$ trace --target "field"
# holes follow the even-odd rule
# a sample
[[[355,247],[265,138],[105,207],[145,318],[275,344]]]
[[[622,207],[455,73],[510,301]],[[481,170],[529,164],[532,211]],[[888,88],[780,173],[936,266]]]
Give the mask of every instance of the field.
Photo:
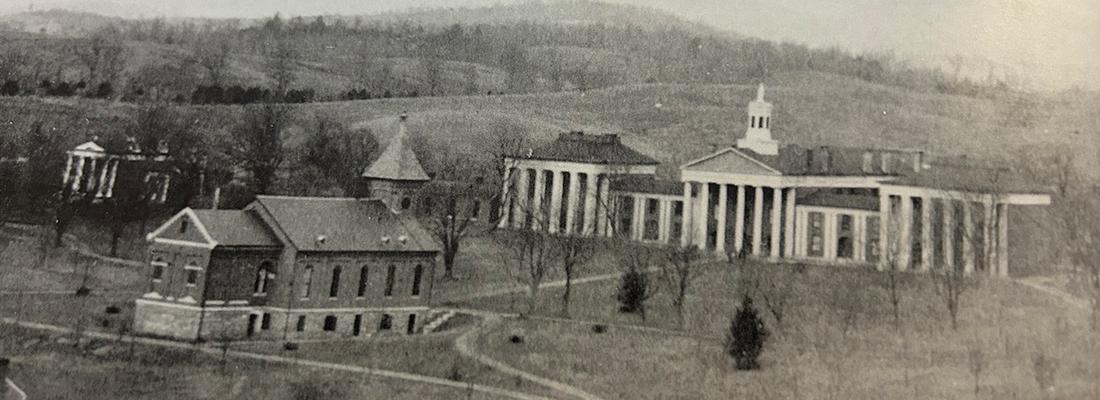
[[[163,398],[167,396],[178,399],[262,399],[287,400],[308,398],[345,399],[371,398],[382,392],[392,399],[454,398],[495,399],[479,393],[468,393],[464,390],[328,371],[322,371],[304,367],[258,361],[229,359],[224,365],[219,358],[182,350],[148,347],[138,344],[131,355],[128,343],[94,342],[90,347],[112,346],[98,355],[79,350],[68,344],[57,344],[57,337],[10,326],[0,326],[0,353],[12,359],[15,366],[12,379],[34,399],[71,399],[106,400]]]
[[[688,302],[686,323],[683,335],[637,331],[616,324],[678,329],[675,316],[664,292],[651,299],[647,322],[619,313],[614,298],[616,281],[579,286],[574,293],[573,317],[587,322],[562,322],[539,319],[511,320],[498,331],[484,333],[477,342],[485,353],[519,368],[581,387],[605,398],[681,398],[685,399],[770,398],[876,399],[887,398],[1041,398],[1032,364],[1039,353],[1056,360],[1056,388],[1050,398],[1066,399],[1093,398],[1100,393],[1100,364],[1093,355],[1100,354],[1100,340],[1086,331],[1087,314],[1043,293],[1036,292],[1007,281],[985,281],[965,293],[958,332],[951,330],[944,307],[928,277],[912,277],[903,284],[900,328],[894,330],[889,303],[869,272],[832,267],[810,267],[798,274],[786,266],[770,266],[771,272],[796,281],[782,328],[756,298],[772,335],[764,350],[762,370],[748,372],[734,370],[731,359],[722,353],[722,340],[741,294],[735,273],[723,264],[715,264],[699,280]],[[980,352],[984,360],[976,395],[971,353]],[[555,290],[544,291],[542,314],[552,314]],[[495,298],[474,305],[498,309],[507,299]],[[604,334],[594,333],[592,323],[612,324]],[[524,337],[523,345],[510,343],[508,339],[514,333]]]

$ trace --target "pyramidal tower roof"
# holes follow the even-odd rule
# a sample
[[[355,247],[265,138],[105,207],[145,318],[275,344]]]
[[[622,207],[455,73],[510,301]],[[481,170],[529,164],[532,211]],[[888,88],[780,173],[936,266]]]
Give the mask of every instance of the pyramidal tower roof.
[[[430,179],[408,142],[406,127],[407,113],[402,113],[399,120],[397,134],[391,138],[385,149],[378,159],[368,167],[362,175],[364,178],[407,181],[426,181]]]

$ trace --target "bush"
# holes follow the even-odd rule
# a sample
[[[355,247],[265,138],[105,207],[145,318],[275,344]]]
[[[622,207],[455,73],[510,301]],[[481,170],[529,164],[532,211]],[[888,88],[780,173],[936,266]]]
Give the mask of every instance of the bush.
[[[752,298],[746,295],[732,320],[729,333],[726,339],[725,350],[735,360],[736,368],[740,370],[750,370],[759,368],[758,359],[763,350],[763,346],[769,334],[752,302]]]
[[[592,330],[594,333],[601,334],[606,332],[607,330],[607,326],[602,324],[596,324],[592,326]]]
[[[524,343],[524,339],[522,336],[516,335],[512,335],[510,338],[510,342],[514,344],[520,344]]]
[[[4,82],[3,86],[0,86],[0,96],[17,96],[20,92],[20,87],[18,82],[13,80],[8,80]]]
[[[617,295],[617,299],[620,304],[619,311],[623,313],[633,313],[644,312],[644,303],[648,296],[649,285],[648,284],[648,277],[646,273],[635,269],[631,269],[623,273],[620,286]]]

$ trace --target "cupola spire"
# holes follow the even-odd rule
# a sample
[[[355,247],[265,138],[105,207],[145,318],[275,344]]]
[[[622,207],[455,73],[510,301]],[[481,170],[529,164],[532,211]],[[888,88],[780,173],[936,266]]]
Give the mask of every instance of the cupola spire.
[[[749,103],[748,110],[749,121],[745,136],[737,141],[737,147],[750,150],[763,155],[777,155],[779,146],[777,141],[772,138],[770,127],[772,109],[773,105],[764,99],[766,90],[764,84],[761,83],[757,89],[757,96],[755,100]]]

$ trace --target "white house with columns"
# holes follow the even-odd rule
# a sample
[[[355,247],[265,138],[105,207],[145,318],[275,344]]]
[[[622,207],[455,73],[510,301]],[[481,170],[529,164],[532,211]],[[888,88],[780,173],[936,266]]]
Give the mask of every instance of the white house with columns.
[[[66,152],[67,157],[66,166],[62,174],[62,188],[73,194],[91,196],[94,201],[113,198],[121,166],[124,174],[128,165],[135,165],[139,163],[163,163],[169,160],[167,148],[163,141],[155,153],[147,154],[142,152],[131,137],[123,148],[107,150],[94,140],[79,145]],[[150,194],[150,201],[164,203],[167,198],[171,175],[162,168],[144,168],[145,175],[142,179]]]
[[[766,101],[763,84],[748,107],[747,131],[735,144],[681,165],[679,182],[656,178],[656,161],[623,145],[617,135],[564,134],[552,143],[522,156],[506,158],[501,227],[544,229],[551,233],[593,236],[617,236],[647,243],[691,245],[718,254],[839,264],[864,264],[921,270],[950,267],[1005,276],[1009,267],[1009,206],[1048,205],[1052,199],[1044,188],[1019,182],[1011,171],[935,161],[921,150],[782,145],[771,136],[773,105]]]

